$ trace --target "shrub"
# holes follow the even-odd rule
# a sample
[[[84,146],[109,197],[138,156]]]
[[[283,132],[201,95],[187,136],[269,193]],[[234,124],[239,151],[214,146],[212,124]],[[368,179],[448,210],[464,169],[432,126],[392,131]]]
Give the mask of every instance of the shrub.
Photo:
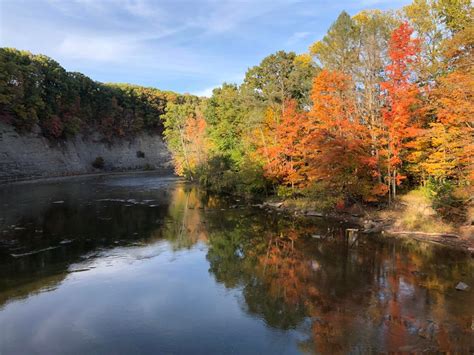
[[[58,116],[51,116],[49,119],[44,122],[43,123],[43,130],[45,131],[46,135],[55,138],[59,138],[63,133],[63,124],[61,120]]]
[[[262,167],[254,162],[248,161],[242,162],[239,167],[236,167],[234,162],[229,157],[223,156],[215,156],[209,159],[208,163],[198,167],[196,174],[199,179],[199,183],[208,190],[215,193],[222,194],[257,195],[266,193],[269,187],[269,183],[264,177]]]
[[[302,193],[306,199],[310,199],[318,210],[325,211],[332,210],[337,207],[341,207],[344,203],[345,197],[344,193],[335,189],[323,181],[317,181],[312,184],[303,190]]]
[[[457,222],[462,222],[466,216],[466,206],[465,202],[469,199],[469,194],[463,186],[459,186],[453,182],[448,180],[443,180],[431,179],[420,191],[431,200],[433,208],[445,219]]]
[[[92,162],[92,166],[97,169],[103,169],[105,164],[104,158],[100,156],[99,156]]]

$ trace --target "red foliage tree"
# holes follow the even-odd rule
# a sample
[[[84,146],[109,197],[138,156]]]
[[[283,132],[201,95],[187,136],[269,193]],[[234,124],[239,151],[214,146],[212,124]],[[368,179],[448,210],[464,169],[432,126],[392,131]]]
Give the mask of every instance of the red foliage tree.
[[[397,187],[405,177],[402,173],[402,165],[404,157],[406,157],[414,139],[420,132],[416,114],[417,105],[419,101],[419,89],[414,82],[412,67],[418,60],[419,48],[419,41],[411,38],[413,30],[407,23],[403,23],[392,33],[389,45],[389,56],[391,63],[385,67],[387,80],[381,84],[385,101],[385,105],[382,111],[383,126],[381,136],[381,142],[384,148],[381,152],[383,157],[386,174],[385,178],[389,192],[389,201],[396,196]]]

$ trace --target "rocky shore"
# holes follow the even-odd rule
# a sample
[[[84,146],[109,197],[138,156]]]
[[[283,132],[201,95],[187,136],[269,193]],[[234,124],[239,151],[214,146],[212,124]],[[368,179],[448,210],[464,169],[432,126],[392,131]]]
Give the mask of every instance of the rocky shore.
[[[353,231],[364,234],[379,234],[383,236],[388,236],[400,238],[409,238],[420,241],[440,244],[465,251],[474,256],[474,238],[472,226],[462,226],[455,232],[448,231],[444,232],[431,232],[415,230],[400,230],[401,224],[396,215],[392,218],[384,218],[380,210],[365,210],[360,207],[357,213],[346,211],[328,213],[302,208],[296,208],[286,201],[268,201],[254,206],[271,211],[275,210],[296,216],[312,218],[328,218],[338,220],[348,224],[354,225]]]

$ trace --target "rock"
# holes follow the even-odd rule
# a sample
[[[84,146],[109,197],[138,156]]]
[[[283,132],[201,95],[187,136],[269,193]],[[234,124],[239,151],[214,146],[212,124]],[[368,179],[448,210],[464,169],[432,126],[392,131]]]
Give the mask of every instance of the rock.
[[[429,322],[429,324],[425,327],[421,327],[423,328],[419,329],[418,334],[420,337],[427,339],[433,339],[435,335],[439,330],[439,326],[435,323],[433,322]]]
[[[362,232],[365,233],[381,233],[384,227],[384,223],[380,222],[376,222],[371,220],[366,220],[365,222],[364,220],[363,226],[364,228]]]
[[[323,217],[324,217],[324,214],[319,212],[313,211],[307,211],[306,214],[308,216]]]
[[[364,220],[363,225],[364,229],[370,229],[376,226],[376,223],[374,221],[370,220]]]
[[[12,125],[0,121],[0,132],[6,131],[2,136],[0,159],[0,182],[29,179],[42,177],[63,176],[88,173],[94,171],[91,163],[97,156],[102,156],[107,164],[116,170],[136,169],[148,163],[152,166],[163,166],[164,171],[171,161],[171,155],[164,142],[161,134],[150,134],[146,132],[140,133],[131,140],[127,138],[116,139],[112,142],[105,142],[103,135],[99,133],[85,134],[78,133],[57,145],[52,145],[41,133],[41,128],[35,124],[31,133],[18,135]],[[137,158],[136,154],[138,150],[145,152],[145,158]]]
[[[456,286],[456,290],[463,291],[465,291],[469,289],[469,285],[467,285],[467,284],[463,282],[459,282]]]
[[[311,266],[314,271],[316,271],[320,269],[320,265],[317,261],[313,260],[311,263]]]
[[[283,206],[283,202],[269,202],[265,203],[265,205],[276,208],[281,208],[279,207]]]

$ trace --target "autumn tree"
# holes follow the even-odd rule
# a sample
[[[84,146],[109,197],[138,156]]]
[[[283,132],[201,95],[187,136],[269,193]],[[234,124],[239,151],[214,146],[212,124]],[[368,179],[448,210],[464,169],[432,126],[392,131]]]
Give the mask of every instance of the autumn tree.
[[[289,186],[293,189],[298,186],[300,187],[308,184],[309,178],[306,174],[305,166],[307,163],[305,152],[302,148],[301,141],[308,133],[308,119],[307,114],[299,109],[295,100],[286,101],[285,110],[277,121],[272,117],[276,114],[272,111],[267,111],[266,118],[268,131],[261,134],[265,135],[263,143],[258,152],[264,157],[265,163],[264,168],[266,176],[270,179],[281,184]]]
[[[470,26],[456,33],[452,39],[447,40],[444,44],[444,54],[446,58],[445,67],[447,74],[439,78],[436,86],[432,93],[431,107],[437,119],[431,122],[422,139],[426,144],[422,147],[426,151],[425,158],[420,164],[426,174],[437,179],[452,179],[464,183],[474,181],[474,59],[474,26]]]
[[[403,13],[416,33],[417,37],[420,41],[420,54],[416,69],[421,83],[425,85],[432,84],[441,71],[442,61],[441,44],[444,37],[443,30],[436,0],[415,0],[411,3],[403,8]]]
[[[196,165],[202,155],[203,148],[194,146],[199,143],[202,144],[204,140],[205,124],[199,110],[199,98],[192,96],[186,96],[181,99],[181,102],[173,103],[168,103],[167,111],[164,117],[164,137],[173,155],[175,166],[176,174],[188,176],[192,180],[195,174]]]
[[[333,191],[338,191],[342,196],[368,200],[375,200],[376,196],[385,193],[376,182],[377,173],[376,168],[376,159],[371,155],[370,144],[370,134],[367,126],[361,123],[361,118],[357,115],[356,105],[351,95],[352,82],[349,76],[340,72],[323,70],[314,80],[312,94],[313,106],[309,114],[313,128],[308,129],[309,134],[304,139],[301,144],[307,150],[309,155],[308,174],[312,180],[321,180],[328,184]]]
[[[456,33],[472,25],[474,18],[474,8],[471,0],[436,0],[435,6],[440,18],[441,18],[447,29],[453,33]]]
[[[383,154],[385,169],[385,178],[389,193],[389,201],[396,197],[397,187],[405,177],[403,173],[403,164],[410,144],[419,133],[416,111],[419,91],[417,86],[413,81],[413,64],[416,63],[419,50],[419,42],[411,37],[413,30],[406,22],[392,32],[389,47],[389,55],[391,63],[386,68],[387,80],[381,84],[384,91],[385,106],[382,111],[383,123],[383,130],[382,143],[384,147]]]

